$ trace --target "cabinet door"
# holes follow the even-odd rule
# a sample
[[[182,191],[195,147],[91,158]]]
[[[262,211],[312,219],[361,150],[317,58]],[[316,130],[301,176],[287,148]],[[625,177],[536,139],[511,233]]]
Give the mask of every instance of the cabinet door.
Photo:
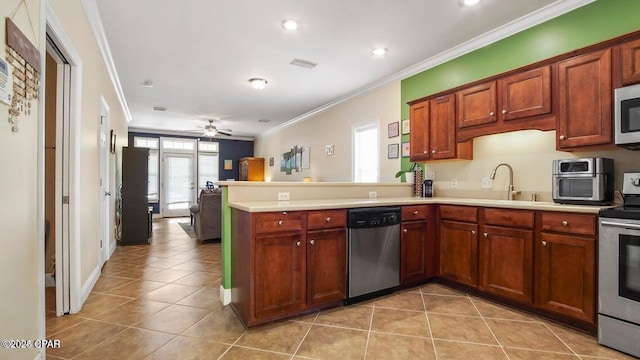
[[[621,45],[622,77],[622,81],[623,85],[630,85],[640,83],[640,40],[636,40]]]
[[[440,226],[440,273],[442,277],[455,281],[473,286],[478,286],[478,249],[477,224],[459,222],[443,220]]]
[[[308,232],[307,241],[307,303],[309,307],[314,307],[339,303],[346,298],[346,228],[337,228],[337,229],[313,231]]]
[[[498,120],[495,113],[496,109],[496,81],[478,85],[458,92],[457,119],[457,128],[463,128],[486,124],[494,123]]]
[[[504,121],[514,120],[539,115],[547,114],[551,112],[551,75],[550,66],[546,66],[541,68],[531,70],[513,75],[500,80],[498,90],[501,95],[500,108],[501,115]]]
[[[400,249],[401,253],[400,266],[400,281],[402,285],[422,281],[425,276],[425,252],[427,229],[427,221],[402,222],[402,227]]]
[[[611,75],[611,48],[562,61],[558,65],[558,114],[557,123],[558,149],[569,149],[584,146],[612,144],[612,133],[611,100],[612,96]]]
[[[424,101],[422,102],[411,105],[410,112],[411,125],[410,138],[410,158],[411,162],[422,161],[429,159],[429,101]]]
[[[480,271],[481,276],[479,288],[484,291],[532,305],[533,299],[533,231],[529,230],[491,226],[484,226],[480,242],[481,246]]]
[[[595,242],[593,238],[578,237],[565,234],[554,234],[542,232],[539,242],[535,244],[536,252],[537,279],[536,292],[537,306],[556,313],[593,323],[595,319]]]
[[[455,94],[440,97],[430,101],[430,123],[429,134],[431,154],[431,160],[456,158],[456,136],[455,113],[456,109],[455,104]]]
[[[255,249],[256,253],[255,260],[255,319],[275,318],[285,316],[289,313],[294,313],[301,310],[304,297],[303,269],[304,265],[304,257],[303,236],[295,233],[291,234],[276,234],[269,236],[262,236],[256,237]]]

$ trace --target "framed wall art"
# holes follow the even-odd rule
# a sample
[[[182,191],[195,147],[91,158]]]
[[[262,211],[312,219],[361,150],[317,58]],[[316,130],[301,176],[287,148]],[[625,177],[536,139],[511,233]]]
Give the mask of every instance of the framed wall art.
[[[401,149],[402,151],[402,157],[410,157],[410,142],[403,142],[402,145]]]
[[[388,124],[388,137],[391,138],[399,136],[399,122],[395,122]]]
[[[400,132],[404,135],[405,134],[409,134],[410,132],[410,120],[408,119],[404,119],[406,120],[402,120],[402,132]]]
[[[399,157],[399,144],[395,143],[397,144],[389,144],[388,147],[388,159],[394,159]]]

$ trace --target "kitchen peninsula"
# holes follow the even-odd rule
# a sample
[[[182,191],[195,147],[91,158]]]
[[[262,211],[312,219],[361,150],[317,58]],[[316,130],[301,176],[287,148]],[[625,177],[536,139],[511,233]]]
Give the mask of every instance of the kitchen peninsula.
[[[601,207],[557,204],[548,202],[455,198],[413,198],[411,184],[393,183],[358,184],[354,183],[289,183],[221,182],[225,189],[225,205],[223,249],[225,263],[224,286],[232,307],[245,326],[249,327],[323,308],[341,305],[345,298],[346,254],[347,244],[346,209],[367,207],[398,206],[402,207],[401,258],[400,288],[438,279],[492,299],[522,308],[590,331],[595,332],[596,297],[595,280],[596,276],[597,214]],[[278,201],[278,193],[287,193],[289,201]]]

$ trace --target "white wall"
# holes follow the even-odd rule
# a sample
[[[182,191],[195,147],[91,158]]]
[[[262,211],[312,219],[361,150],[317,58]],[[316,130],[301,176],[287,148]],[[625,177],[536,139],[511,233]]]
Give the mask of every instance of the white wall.
[[[38,159],[38,117],[39,105],[37,101],[32,101],[31,116],[20,115],[19,133],[12,133],[11,126],[8,122],[8,106],[0,103],[0,199],[0,287],[2,294],[0,301],[0,339],[35,339],[39,337],[39,317],[45,313],[39,307],[39,301],[44,289],[39,288],[40,275],[38,270],[42,265],[43,259],[39,259],[40,247],[44,247],[44,239],[40,239],[38,224],[38,186],[37,181]],[[27,0],[28,14],[23,5],[16,13],[12,20],[35,46],[39,48],[40,14],[40,0]],[[6,60],[6,32],[5,17],[9,17],[19,4],[21,0],[2,0],[0,4],[0,17],[2,21],[0,28],[0,56]],[[33,359],[37,353],[36,349],[22,350],[5,349],[0,346],[0,359]]]
[[[265,179],[269,181],[302,181],[303,177],[308,176],[314,181],[352,182],[352,126],[363,122],[378,121],[380,134],[380,182],[400,182],[393,177],[400,167],[400,159],[387,159],[387,145],[391,143],[400,143],[400,137],[387,138],[387,125],[392,122],[400,121],[400,83],[396,82],[392,84],[363,95],[302,122],[293,125],[275,133],[259,138],[255,142],[255,156],[265,158]],[[310,147],[310,168],[298,173],[294,171],[290,176],[280,171],[280,155],[295,145]],[[324,156],[325,145],[334,144],[334,156]],[[269,157],[274,157],[275,163],[273,167],[269,166]]]

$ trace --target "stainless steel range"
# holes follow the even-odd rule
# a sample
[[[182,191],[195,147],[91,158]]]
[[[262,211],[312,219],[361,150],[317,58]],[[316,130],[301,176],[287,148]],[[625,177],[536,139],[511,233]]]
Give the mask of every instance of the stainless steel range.
[[[623,192],[624,196],[624,206],[600,210],[599,235],[599,296],[598,339],[599,343],[635,356],[640,358],[640,172],[624,174]]]

